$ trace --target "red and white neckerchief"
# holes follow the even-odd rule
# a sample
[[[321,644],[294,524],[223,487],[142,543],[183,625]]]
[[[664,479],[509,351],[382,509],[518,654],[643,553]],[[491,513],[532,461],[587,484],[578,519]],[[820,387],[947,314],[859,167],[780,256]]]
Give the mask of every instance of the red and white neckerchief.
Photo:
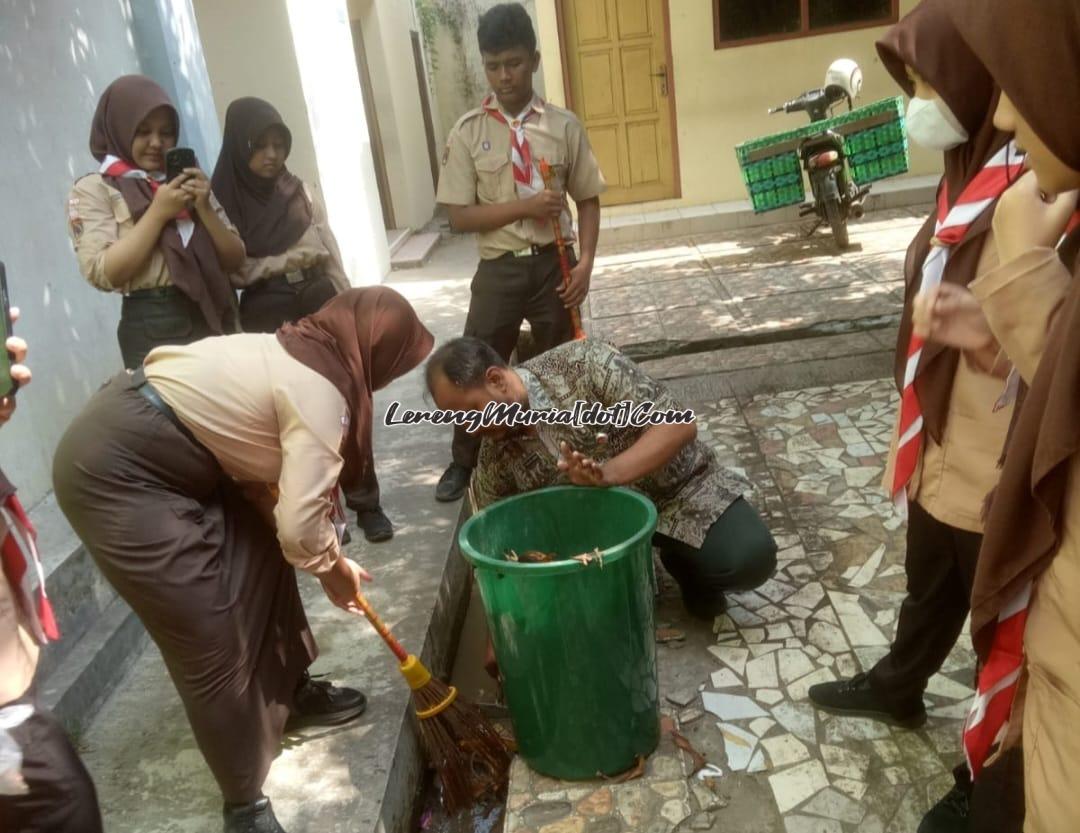
[[[543,190],[542,178],[538,183],[539,174],[538,169],[534,164],[525,129],[526,124],[533,115],[540,115],[543,103],[535,97],[523,112],[516,117],[509,117],[500,110],[493,95],[488,95],[483,104],[483,109],[492,117],[509,127],[511,142],[511,158],[515,182],[537,191]]]
[[[136,167],[113,155],[107,155],[99,168],[99,174],[120,178],[143,179],[149,183],[152,193],[156,193],[163,181],[163,175],[154,176],[142,169]],[[180,238],[184,247],[188,246],[195,229],[195,225],[190,213],[186,209],[177,215],[175,220]]]
[[[997,616],[990,650],[986,661],[979,673],[976,695],[963,729],[963,741],[965,756],[973,779],[978,777],[991,750],[1007,736],[1018,683],[1024,663],[1024,634],[1034,582],[1029,582],[1021,588],[1010,602]],[[1080,210],[1071,218],[1061,242],[1080,226]]]
[[[6,528],[3,540],[0,544],[0,565],[12,589],[13,595],[23,614],[32,636],[41,645],[59,639],[60,634],[51,604],[46,594],[44,571],[35,544],[36,533],[26,513],[15,495],[11,493],[0,505],[0,518]],[[36,594],[32,585],[31,565],[33,565],[37,581]]]
[[[925,293],[939,286],[952,248],[962,242],[970,227],[1022,173],[1023,159],[1011,142],[996,153],[967,185],[953,207],[949,209],[947,184],[943,184],[938,197],[938,218],[930,251],[922,266],[919,294]],[[921,452],[924,421],[914,384],[925,341],[913,332],[909,341],[900,407],[899,436],[891,493],[894,502],[901,513],[907,515],[907,487],[917,467]]]

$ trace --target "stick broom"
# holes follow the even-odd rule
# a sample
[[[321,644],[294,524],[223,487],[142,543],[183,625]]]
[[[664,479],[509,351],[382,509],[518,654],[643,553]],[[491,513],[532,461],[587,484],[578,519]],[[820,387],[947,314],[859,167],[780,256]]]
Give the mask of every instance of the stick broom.
[[[506,780],[511,760],[510,753],[513,744],[502,736],[477,708],[458,697],[457,689],[434,678],[416,656],[408,653],[393,635],[361,593],[355,599],[365,616],[398,660],[399,669],[412,691],[413,703],[419,725],[421,742],[429,762],[438,774],[442,784],[445,807],[452,814],[466,808],[486,794],[494,794]]]

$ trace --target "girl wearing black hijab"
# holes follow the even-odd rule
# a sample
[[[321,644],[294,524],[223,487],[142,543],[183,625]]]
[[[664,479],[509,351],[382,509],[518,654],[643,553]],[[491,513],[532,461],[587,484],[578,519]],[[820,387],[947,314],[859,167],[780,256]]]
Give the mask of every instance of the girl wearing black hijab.
[[[92,122],[90,149],[100,168],[76,182],[67,202],[69,231],[82,274],[98,290],[124,293],[118,339],[125,367],[138,368],[149,351],[159,345],[192,343],[200,338],[236,331],[235,296],[225,271],[240,267],[244,258],[244,246],[211,193],[210,182],[202,171],[193,167],[172,182],[164,183],[165,153],[176,145],[180,128],[179,115],[163,89],[146,76],[130,75],[116,79],[101,96]]]
[[[288,170],[285,163],[291,151],[292,135],[273,105],[259,98],[247,97],[234,100],[227,110],[222,150],[212,178],[213,189],[246,245],[247,257],[242,266],[230,275],[233,285],[241,290],[240,321],[243,331],[269,333],[319,310],[331,298],[350,287],[334,235],[329,227],[325,208],[316,191]],[[369,468],[362,483],[351,483],[344,492],[347,505],[356,512],[357,521],[369,542],[383,542],[393,537],[392,523],[381,509],[379,488],[374,468]]]
[[[313,190],[286,168],[293,137],[276,109],[264,100],[251,97],[234,100],[227,110],[222,149],[211,182],[228,216],[236,224],[248,255],[243,265],[231,275],[234,286],[241,288],[240,321],[245,332],[273,332],[284,325],[316,311],[339,292],[349,288],[336,241],[328,226],[325,208]]]
[[[293,324],[322,307],[331,298],[350,287],[320,194],[284,166],[294,140],[279,112],[261,98],[237,98],[225,114],[225,135],[212,179],[215,194],[240,233],[248,254],[243,265],[229,276],[240,292],[240,323],[245,333],[273,333],[284,324]],[[345,499],[369,542],[388,541],[395,530],[379,504],[379,485],[374,468],[367,469],[363,483],[346,484]]]

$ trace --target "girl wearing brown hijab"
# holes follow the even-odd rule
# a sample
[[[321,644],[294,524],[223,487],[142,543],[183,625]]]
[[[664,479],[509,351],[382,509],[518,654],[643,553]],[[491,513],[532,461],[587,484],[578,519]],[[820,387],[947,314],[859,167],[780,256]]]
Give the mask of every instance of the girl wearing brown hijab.
[[[371,464],[372,393],[416,367],[430,351],[433,339],[404,297],[382,287],[345,291],[313,315],[277,334],[234,334],[156,350],[136,374],[121,373],[94,395],[60,442],[54,462],[54,487],[62,510],[106,577],[137,613],[156,642],[184,704],[197,742],[225,799],[225,831],[281,832],[261,788],[286,727],[335,724],[355,718],[365,709],[363,694],[309,679],[306,670],[317,654],[298,591],[294,567],[316,576],[333,604],[350,611],[366,572],[342,553],[331,510],[337,481],[361,477]]]
[[[989,74],[962,39],[946,13],[947,0],[925,0],[877,42],[881,62],[911,99],[906,127],[913,142],[944,153],[944,171],[936,207],[909,247],[905,264],[905,300],[897,345],[895,376],[902,403],[884,482],[891,495],[907,505],[906,566],[908,593],[900,610],[895,637],[888,653],[867,672],[850,679],[813,686],[808,695],[817,706],[833,713],[869,716],[912,729],[926,721],[923,693],[953,648],[966,620],[982,534],[984,499],[997,483],[998,465],[1013,406],[995,407],[1004,389],[1003,380],[982,372],[961,351],[938,344],[912,346],[912,308],[916,296],[938,280],[962,287],[998,266],[991,225],[996,200],[1020,172],[1018,154],[1009,146],[1010,135],[993,127],[997,91]],[[924,820],[921,832],[968,829],[970,781],[965,766],[956,770],[957,786]],[[1023,809],[1008,810],[996,800],[1008,792],[1000,788],[994,802],[995,830],[1018,830]],[[912,432],[904,421],[921,418]],[[1011,826],[1003,821],[1005,814],[1017,819]],[[1014,792],[1013,805],[1023,804]]]
[[[1073,0],[952,0],[949,13],[963,37],[1003,91],[994,121],[1001,129],[1014,131],[1032,169],[1000,201],[993,224],[1001,266],[964,289],[944,285],[916,306],[916,327],[930,338],[990,354],[1002,347],[1028,387],[1013,427],[999,484],[992,501],[972,595],[972,634],[981,665],[978,692],[964,732],[964,746],[977,782],[992,750],[1013,747],[1022,733],[1027,814],[1024,831],[1050,833],[1080,829],[1080,795],[1074,783],[1080,763],[1080,497],[1080,265],[1076,258],[1076,191],[1080,183],[1080,6]]]
[[[322,200],[317,193],[284,166],[291,150],[291,133],[274,107],[264,100],[250,97],[234,100],[227,110],[222,150],[212,178],[213,189],[246,245],[247,257],[242,267],[229,275],[234,286],[241,289],[239,314],[243,331],[270,333],[319,309],[331,298],[350,287]],[[373,466],[364,483],[351,484],[346,491],[346,504],[356,512],[357,522],[371,543],[392,539],[393,525],[381,508],[379,486]]]
[[[244,246],[211,193],[209,180],[199,168],[190,168],[172,182],[164,183],[165,153],[176,145],[180,126],[178,114],[164,91],[148,77],[135,75],[118,78],[101,95],[91,126],[90,151],[100,164],[98,171],[77,181],[68,200],[68,227],[82,274],[98,290],[124,293],[118,338],[125,367],[137,368],[151,349],[161,344],[186,344],[203,337],[235,331],[235,297],[225,272],[243,263]]]

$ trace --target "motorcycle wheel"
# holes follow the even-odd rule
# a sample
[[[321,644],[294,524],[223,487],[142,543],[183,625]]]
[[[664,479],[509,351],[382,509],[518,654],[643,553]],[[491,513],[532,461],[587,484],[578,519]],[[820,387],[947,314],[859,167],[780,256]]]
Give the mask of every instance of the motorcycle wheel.
[[[846,217],[844,215],[842,206],[839,200],[832,199],[825,202],[825,214],[832,231],[834,239],[841,250],[847,249],[850,244],[849,234]]]

